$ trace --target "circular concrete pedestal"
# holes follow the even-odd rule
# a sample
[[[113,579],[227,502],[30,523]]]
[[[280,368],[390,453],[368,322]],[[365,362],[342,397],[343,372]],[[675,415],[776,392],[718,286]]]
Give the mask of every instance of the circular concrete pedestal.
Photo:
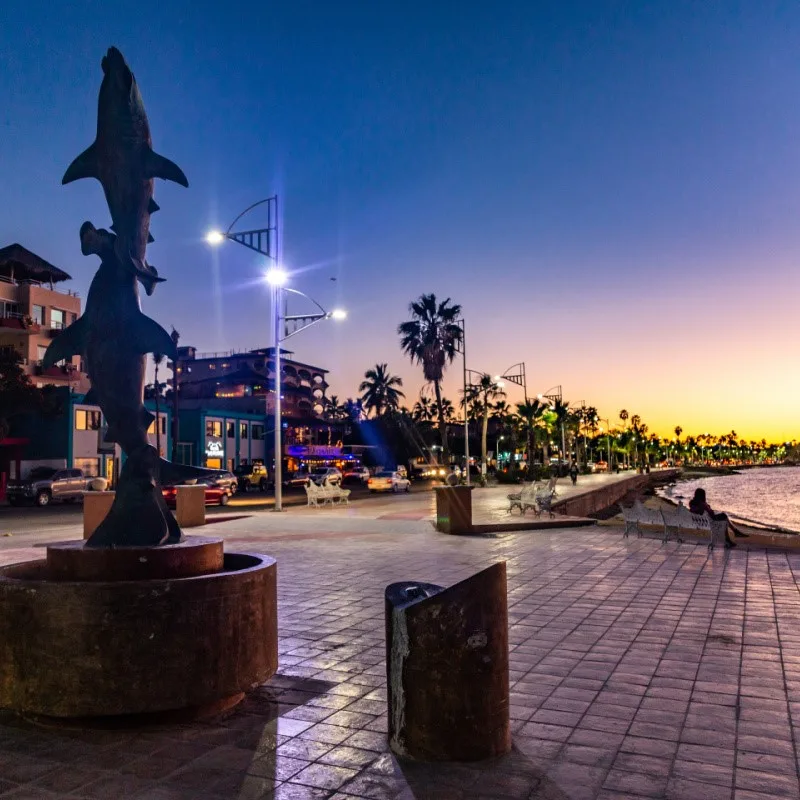
[[[48,579],[56,581],[122,581],[183,578],[218,572],[223,569],[223,541],[219,538],[191,536],[176,544],[157,547],[90,548],[82,541],[68,541],[47,545],[46,558]]]
[[[178,556],[180,546],[107,550],[61,546],[49,549],[47,559],[0,567],[0,706],[23,714],[63,718],[103,717],[189,710],[195,718],[207,710],[218,711],[242,698],[240,694],[267,680],[277,670],[277,605],[275,560],[259,554],[227,553],[218,571],[186,577],[163,577],[165,566],[172,559],[184,573],[188,570],[185,553],[192,550],[208,568],[216,548],[206,539]],[[150,567],[162,577],[143,580],[100,580],[95,572],[98,555],[104,554],[116,576],[122,564],[145,558],[130,568],[134,573]],[[85,576],[82,580],[64,579],[65,570]]]

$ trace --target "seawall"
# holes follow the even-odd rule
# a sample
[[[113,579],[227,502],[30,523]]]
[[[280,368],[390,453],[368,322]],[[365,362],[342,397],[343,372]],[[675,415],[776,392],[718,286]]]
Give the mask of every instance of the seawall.
[[[680,472],[680,469],[669,469],[643,474],[636,474],[605,486],[601,487],[554,502],[552,506],[554,512],[563,515],[578,517],[586,517],[599,512],[619,502],[630,492],[643,492],[648,486],[668,482],[675,479]]]

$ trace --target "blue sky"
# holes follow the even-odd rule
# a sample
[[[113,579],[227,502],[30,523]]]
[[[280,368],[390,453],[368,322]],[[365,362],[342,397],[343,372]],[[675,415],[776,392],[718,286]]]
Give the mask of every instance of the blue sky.
[[[320,327],[292,340],[297,356],[329,368],[335,393],[352,395],[364,370],[381,360],[403,376],[412,403],[422,377],[400,354],[395,331],[411,299],[430,290],[463,304],[469,328],[471,368],[494,373],[525,359],[533,394],[560,382],[568,399],[585,399],[613,417],[623,405],[665,433],[671,427],[758,430],[792,438],[797,391],[794,310],[797,293],[800,7],[786,2],[366,2],[25,2],[5,0],[0,38],[0,173],[6,201],[0,218],[0,242],[18,241],[70,272],[85,293],[96,264],[80,255],[77,231],[83,219],[110,224],[99,184],[90,180],[60,187],[63,169],[93,140],[101,57],[111,43],[121,48],[136,75],[148,110],[156,150],[180,164],[191,182],[188,190],[158,181],[150,260],[168,280],[143,305],[149,315],[182,331],[182,342],[208,350],[264,345],[269,335],[267,294],[257,283],[262,264],[233,243],[212,253],[202,240],[207,228],[226,224],[251,202],[277,191],[284,209],[284,257],[298,289],[351,312],[346,325]],[[713,376],[716,391],[697,391],[680,380],[697,373]]]

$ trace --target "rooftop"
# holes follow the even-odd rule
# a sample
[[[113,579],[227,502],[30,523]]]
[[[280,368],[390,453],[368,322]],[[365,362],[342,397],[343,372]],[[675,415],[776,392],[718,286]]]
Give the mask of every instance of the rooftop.
[[[16,282],[56,283],[72,279],[70,275],[19,244],[15,243],[0,249],[0,277]]]

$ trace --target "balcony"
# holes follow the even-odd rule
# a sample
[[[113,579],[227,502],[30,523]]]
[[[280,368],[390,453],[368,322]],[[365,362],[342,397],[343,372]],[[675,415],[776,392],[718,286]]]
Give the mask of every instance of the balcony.
[[[24,335],[39,334],[42,326],[32,320],[30,316],[15,312],[5,311],[0,316],[0,332],[13,333],[17,333]]]
[[[35,375],[43,377],[59,378],[64,379],[70,379],[77,371],[73,364],[69,364],[55,365],[47,367],[43,366],[41,360],[35,364],[34,371]]]

